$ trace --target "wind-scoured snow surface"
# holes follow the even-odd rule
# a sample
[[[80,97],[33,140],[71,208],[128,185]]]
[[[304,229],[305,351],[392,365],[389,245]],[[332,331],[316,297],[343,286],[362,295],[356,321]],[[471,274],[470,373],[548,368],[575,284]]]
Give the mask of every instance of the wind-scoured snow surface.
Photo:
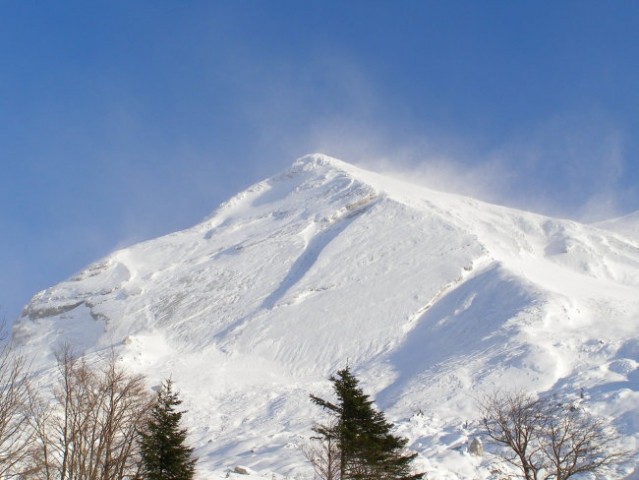
[[[302,451],[321,412],[308,400],[309,393],[331,398],[329,375],[348,364],[419,456],[416,466],[433,478],[496,478],[497,456],[474,457],[465,452],[478,420],[477,399],[494,390],[524,389],[577,400],[591,412],[609,418],[621,433],[623,449],[637,449],[639,437],[639,254],[638,241],[620,233],[483,203],[469,198],[437,192],[372,173],[323,155],[310,155],[295,162],[290,169],[233,197],[196,227],[117,251],[70,279],[36,295],[26,307],[13,332],[44,376],[51,371],[54,346],[67,342],[88,355],[98,355],[115,343],[130,370],[146,374],[151,386],[171,375],[183,398],[191,442],[199,456],[200,478],[216,478],[237,465],[248,466],[258,476],[312,477]],[[611,478],[639,478],[632,460],[611,473]]]

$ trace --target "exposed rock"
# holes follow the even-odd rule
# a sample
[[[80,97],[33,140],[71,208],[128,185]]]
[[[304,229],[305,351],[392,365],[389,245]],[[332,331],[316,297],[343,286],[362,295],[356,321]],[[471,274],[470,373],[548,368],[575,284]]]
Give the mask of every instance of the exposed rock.
[[[478,456],[483,456],[483,451],[484,451],[482,442],[479,438],[475,437],[471,442],[469,446],[468,451],[471,455]]]

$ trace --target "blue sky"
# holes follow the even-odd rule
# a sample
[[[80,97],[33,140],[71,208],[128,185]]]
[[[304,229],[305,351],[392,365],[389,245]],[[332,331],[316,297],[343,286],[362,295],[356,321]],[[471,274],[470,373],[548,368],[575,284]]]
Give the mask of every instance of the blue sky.
[[[377,170],[400,172],[433,187],[533,211],[589,221],[639,210],[639,3],[628,1],[380,1],[372,0],[94,1],[0,0],[0,152],[3,170],[0,175],[0,305],[10,321],[34,293],[61,280],[114,249],[196,224],[229,196],[255,182],[279,172],[304,153],[319,151]]]

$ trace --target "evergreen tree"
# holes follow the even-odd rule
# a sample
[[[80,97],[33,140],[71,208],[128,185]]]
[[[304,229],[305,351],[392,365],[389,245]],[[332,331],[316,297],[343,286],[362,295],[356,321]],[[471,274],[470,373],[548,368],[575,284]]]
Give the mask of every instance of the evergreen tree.
[[[404,449],[407,443],[407,439],[390,434],[393,426],[385,418],[384,414],[374,408],[372,400],[361,389],[357,380],[347,367],[330,377],[338,402],[333,403],[312,395],[311,400],[329,412],[334,421],[328,425],[317,424],[313,430],[326,440],[336,441],[340,452],[340,480],[396,479],[413,480],[419,479],[424,475],[411,473],[410,465],[417,453],[406,453]]]
[[[172,391],[172,382],[169,378],[162,384],[162,388],[158,392],[156,401],[144,432],[140,432],[141,440],[141,448],[144,478],[148,480],[191,480],[194,475],[194,466],[196,461],[192,456],[193,449],[185,445],[187,430],[179,427],[184,412],[175,410],[182,402],[179,398],[177,393]]]

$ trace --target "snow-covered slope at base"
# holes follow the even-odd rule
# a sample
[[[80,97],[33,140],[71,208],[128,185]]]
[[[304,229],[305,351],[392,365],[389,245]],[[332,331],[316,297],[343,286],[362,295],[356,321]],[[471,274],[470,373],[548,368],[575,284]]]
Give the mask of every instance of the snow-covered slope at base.
[[[624,436],[625,448],[636,448],[639,435],[639,249],[634,242],[596,228],[501,207],[400,182],[319,154],[301,158],[285,173],[255,185],[222,205],[211,217],[196,227],[118,251],[72,278],[33,297],[15,328],[15,337],[42,367],[50,365],[53,346],[66,340],[91,356],[116,343],[130,369],[146,374],[152,384],[171,374],[184,398],[192,442],[198,451],[202,479],[240,463],[261,474],[312,475],[301,450],[319,413],[308,401],[308,394],[331,395],[327,377],[347,361],[420,456],[420,466],[434,478],[491,478],[494,457],[475,458],[463,453],[477,416],[476,398],[497,388],[524,388],[539,392],[552,391],[574,397],[583,392],[588,409],[611,418]],[[633,470],[632,463],[616,472],[619,479]]]

